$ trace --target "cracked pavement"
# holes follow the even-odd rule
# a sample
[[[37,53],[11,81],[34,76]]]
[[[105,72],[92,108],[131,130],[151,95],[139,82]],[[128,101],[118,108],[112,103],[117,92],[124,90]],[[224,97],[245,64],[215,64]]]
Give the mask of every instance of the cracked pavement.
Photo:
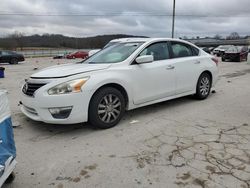
[[[208,99],[199,102],[191,97],[186,97],[145,107],[128,112],[118,126],[107,130],[96,130],[86,124],[68,125],[50,125],[30,120],[23,116],[20,112],[18,104],[22,80],[38,69],[63,62],[63,60],[52,60],[48,58],[38,58],[36,59],[29,59],[24,63],[12,66],[6,64],[6,78],[0,80],[0,88],[8,89],[13,121],[20,126],[14,129],[17,151],[18,164],[16,170],[16,179],[12,184],[3,186],[5,188],[16,187],[20,188],[47,187],[65,188],[70,187],[169,187],[174,188],[184,187],[221,188],[225,187],[232,188],[250,188],[250,70],[250,65],[245,62],[239,63],[220,63],[220,79],[215,87],[216,92],[211,94]]]

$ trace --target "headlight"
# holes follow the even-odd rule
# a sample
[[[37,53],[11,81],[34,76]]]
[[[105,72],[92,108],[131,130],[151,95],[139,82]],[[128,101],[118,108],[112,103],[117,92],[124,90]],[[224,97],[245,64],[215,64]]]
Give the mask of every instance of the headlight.
[[[74,93],[81,92],[81,88],[86,82],[89,78],[87,78],[89,77],[85,78],[74,80],[60,84],[48,90],[48,94],[51,95],[66,94],[70,93]]]

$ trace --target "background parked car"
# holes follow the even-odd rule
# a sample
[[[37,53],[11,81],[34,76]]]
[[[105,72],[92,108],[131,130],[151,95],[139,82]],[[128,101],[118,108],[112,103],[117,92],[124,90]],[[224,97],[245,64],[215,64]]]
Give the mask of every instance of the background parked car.
[[[225,60],[234,61],[240,62],[244,60],[247,61],[248,55],[248,47],[246,46],[234,46],[230,48],[226,51],[225,52],[223,56],[222,57],[222,61],[227,61]]]
[[[216,48],[214,47],[210,47],[208,48],[210,51],[210,53],[214,51],[213,50]]]
[[[88,53],[84,51],[76,51],[78,52],[74,52],[66,56],[67,59],[71,59],[80,58],[84,59],[88,57]]]
[[[90,50],[88,53],[88,55],[89,57],[95,54],[101,50],[102,49],[97,49],[93,50]]]
[[[221,45],[219,46],[213,50],[213,54],[218,56],[221,57],[225,52],[227,50],[231,47],[233,47],[233,45]]]
[[[201,47],[201,49],[209,54],[211,53],[210,49],[207,47]]]
[[[23,55],[21,54],[15,53],[17,52],[7,51],[0,51],[0,63],[19,64],[17,63],[25,60],[25,59]]]
[[[66,58],[66,56],[70,53],[62,53],[64,54],[59,54],[53,57],[53,59],[62,59]]]

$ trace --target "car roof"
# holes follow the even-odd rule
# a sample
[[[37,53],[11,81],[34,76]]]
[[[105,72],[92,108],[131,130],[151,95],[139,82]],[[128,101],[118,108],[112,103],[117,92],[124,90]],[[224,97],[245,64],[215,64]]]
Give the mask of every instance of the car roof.
[[[216,48],[229,47],[233,47],[235,45],[220,45]]]
[[[111,43],[115,42],[113,43],[118,42],[136,42],[134,41],[139,42],[140,41],[145,42],[145,39],[149,39],[147,38],[136,38],[133,37],[129,38],[122,38],[114,39],[109,42],[113,42]]]
[[[171,38],[119,38],[121,39],[116,39],[109,41],[112,42],[121,42],[119,43],[128,42],[150,42],[165,41],[171,41],[182,42],[187,43],[193,45],[193,44],[187,41],[179,39]]]

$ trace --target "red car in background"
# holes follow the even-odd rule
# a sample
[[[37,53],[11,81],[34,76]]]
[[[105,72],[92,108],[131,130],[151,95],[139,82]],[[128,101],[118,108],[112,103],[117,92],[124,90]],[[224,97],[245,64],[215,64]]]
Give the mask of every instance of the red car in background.
[[[88,53],[83,51],[76,51],[78,52],[74,52],[72,53],[67,55],[66,58],[69,59],[81,58],[84,59],[88,57]]]
[[[225,51],[224,55],[222,57],[222,61],[228,61],[226,60],[240,62],[244,60],[247,61],[248,57],[248,52],[249,50],[247,46],[234,46]]]

